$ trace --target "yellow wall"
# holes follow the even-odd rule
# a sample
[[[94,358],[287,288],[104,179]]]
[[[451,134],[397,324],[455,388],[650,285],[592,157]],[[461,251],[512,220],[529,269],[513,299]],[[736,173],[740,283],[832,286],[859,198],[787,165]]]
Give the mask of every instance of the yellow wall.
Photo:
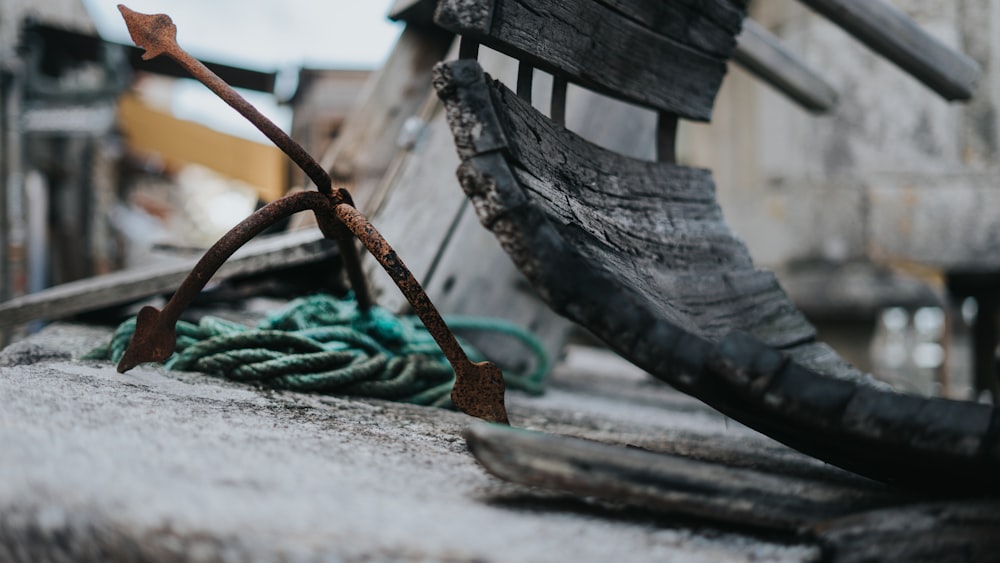
[[[129,93],[121,98],[119,106],[119,122],[132,149],[141,152],[154,153],[163,158],[167,166],[173,168],[190,163],[201,164],[226,176],[243,181],[256,187],[260,198],[268,203],[280,197],[286,192],[286,157],[279,149],[215,131],[197,123],[178,119],[165,112],[152,108],[141,101],[137,95]]]

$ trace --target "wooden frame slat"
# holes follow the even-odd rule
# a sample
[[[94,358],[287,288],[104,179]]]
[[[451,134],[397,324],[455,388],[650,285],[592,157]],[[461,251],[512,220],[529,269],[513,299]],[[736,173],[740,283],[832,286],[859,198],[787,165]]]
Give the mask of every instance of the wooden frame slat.
[[[682,28],[653,25],[644,18],[656,20],[673,9],[670,2],[655,3],[652,16],[638,9],[625,14],[621,9],[637,6],[632,2],[601,2],[593,0],[571,4],[556,0],[442,0],[437,7],[435,22],[442,27],[533,65],[547,72],[607,95],[698,121],[709,121],[715,96],[726,70],[725,62],[735,43],[734,37],[743,13],[734,9],[737,28],[714,36],[703,34],[694,39]],[[729,4],[724,0],[711,0],[715,3]],[[718,27],[709,20],[704,26]],[[713,49],[703,48],[708,41]]]
[[[968,100],[972,95],[981,72],[979,65],[967,55],[949,47],[931,35],[904,13],[885,0],[799,0],[816,11],[925,84],[947,100]]]

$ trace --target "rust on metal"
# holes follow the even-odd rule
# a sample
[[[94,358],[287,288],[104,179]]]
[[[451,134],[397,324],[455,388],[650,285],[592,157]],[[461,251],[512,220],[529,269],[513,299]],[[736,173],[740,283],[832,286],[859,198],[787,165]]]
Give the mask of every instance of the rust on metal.
[[[329,176],[319,163],[274,123],[262,114],[257,109],[206,66],[183,50],[176,41],[176,27],[169,16],[165,14],[148,15],[136,12],[119,3],[118,8],[124,19],[134,43],[145,50],[143,60],[149,60],[162,54],[172,59],[224,101],[247,119],[293,160],[314,182],[321,193],[342,197],[345,192],[335,193]]]
[[[334,190],[329,174],[297,143],[210,70],[183,50],[176,42],[176,27],[166,14],[145,15],[119,5],[133,41],[146,51],[142,57],[148,60],[163,53],[174,60],[252,123],[294,161],[317,186],[319,192],[304,192],[286,196],[260,209],[231,230],[207,251],[162,310],[147,306],[140,311],[134,336],[118,366],[122,373],[141,363],[166,360],[173,352],[175,345],[175,325],[181,313],[192,301],[222,264],[241,246],[275,222],[300,211],[312,210],[324,237],[338,241],[347,274],[361,310],[368,310],[372,302],[353,238],[357,237],[393,279],[437,343],[455,371],[456,379],[452,393],[452,401],[459,410],[491,422],[508,423],[504,402],[505,386],[501,370],[491,362],[472,363],[416,279],[373,225],[355,208],[349,192],[342,188]]]
[[[118,371],[123,373],[142,363],[164,361],[173,353],[175,345],[175,325],[181,314],[197,296],[215,273],[230,256],[243,245],[271,225],[295,213],[309,209],[313,210],[321,224],[330,223],[329,218],[333,212],[331,198],[318,192],[308,191],[285,196],[261,208],[234,227],[209,248],[185,279],[161,311],[151,306],[142,308],[137,317],[136,331],[117,367]]]
[[[335,207],[336,216],[359,240],[392,278],[449,361],[456,374],[456,379],[451,396],[456,407],[468,414],[493,422],[508,423],[504,402],[505,385],[501,371],[492,362],[471,362],[429,298],[421,287],[419,283],[394,250],[368,220],[354,207],[344,204],[340,204]]]

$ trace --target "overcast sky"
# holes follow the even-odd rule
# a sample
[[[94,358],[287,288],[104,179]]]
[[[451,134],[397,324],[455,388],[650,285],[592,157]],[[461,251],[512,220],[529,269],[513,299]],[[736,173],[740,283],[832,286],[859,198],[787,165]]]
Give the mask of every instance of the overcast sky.
[[[195,56],[207,60],[261,70],[270,70],[290,66],[308,66],[324,68],[378,68],[401,29],[385,18],[391,1],[385,0],[124,0],[128,8],[145,13],[168,13],[178,26],[178,43]],[[108,40],[130,43],[126,28],[116,7],[120,0],[83,0],[101,34]]]
[[[385,17],[392,0],[123,0],[83,0],[102,36],[109,41],[132,44],[116,4],[121,3],[140,13],[168,13],[178,26],[178,43],[194,56],[204,60],[264,71],[293,70],[303,67],[322,68],[379,68],[402,28]],[[264,143],[270,143],[264,136],[202,86],[192,81],[179,81],[174,88],[172,111],[179,118],[197,121],[223,132]],[[290,127],[291,115],[287,108],[278,106],[273,97],[244,93],[257,108],[287,131]]]

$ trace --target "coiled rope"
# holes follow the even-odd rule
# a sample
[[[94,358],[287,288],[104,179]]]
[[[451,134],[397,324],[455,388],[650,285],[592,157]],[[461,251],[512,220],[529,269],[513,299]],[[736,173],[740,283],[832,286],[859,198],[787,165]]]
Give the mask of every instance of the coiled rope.
[[[176,327],[176,351],[164,364],[168,369],[200,372],[237,381],[252,382],[279,389],[372,397],[416,404],[449,407],[454,372],[430,335],[416,317],[394,315],[379,306],[361,314],[352,298],[339,299],[323,293],[293,300],[283,309],[267,317],[255,329],[212,316],[203,317],[197,324],[179,321]],[[549,361],[539,341],[530,333],[511,323],[497,319],[478,317],[448,317],[446,322],[457,331],[474,330],[509,336],[521,341],[534,357],[533,370],[524,374],[505,372],[506,387],[537,395],[543,392]],[[136,321],[132,317],[117,328],[108,344],[91,351],[85,358],[119,361],[134,334]],[[464,341],[459,341],[472,361],[483,361],[484,355]]]

